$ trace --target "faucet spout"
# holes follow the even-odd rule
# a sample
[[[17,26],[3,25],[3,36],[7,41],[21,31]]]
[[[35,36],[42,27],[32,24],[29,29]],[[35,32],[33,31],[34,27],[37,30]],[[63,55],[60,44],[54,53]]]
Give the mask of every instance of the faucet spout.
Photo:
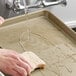
[[[37,1],[37,3],[32,5],[30,5],[26,6],[29,8],[35,8],[46,7],[55,5],[62,4],[65,6],[67,5],[67,1],[65,0],[59,0],[51,2],[48,2],[44,0],[41,0]]]
[[[44,7],[51,6],[55,5],[62,4],[66,6],[67,5],[67,1],[65,0],[59,0],[51,2],[47,2],[44,0],[42,0],[42,5],[43,3]]]

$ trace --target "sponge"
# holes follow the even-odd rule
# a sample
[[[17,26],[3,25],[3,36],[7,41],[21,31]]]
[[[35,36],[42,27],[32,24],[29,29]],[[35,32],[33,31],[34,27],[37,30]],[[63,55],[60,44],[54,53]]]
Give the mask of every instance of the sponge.
[[[32,66],[31,72],[38,68],[40,68],[40,69],[45,67],[46,63],[34,53],[29,51],[30,52],[25,52],[20,55],[23,56],[28,63]]]

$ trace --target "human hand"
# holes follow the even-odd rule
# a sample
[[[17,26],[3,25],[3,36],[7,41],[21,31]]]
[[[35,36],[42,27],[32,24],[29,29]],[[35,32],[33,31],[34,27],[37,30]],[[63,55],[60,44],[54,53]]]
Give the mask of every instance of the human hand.
[[[6,74],[13,76],[29,76],[31,71],[31,67],[29,63],[22,57],[21,56],[20,54],[14,51],[5,49],[0,49],[0,71],[4,72]]]
[[[4,18],[0,16],[0,23],[1,25],[4,21]]]

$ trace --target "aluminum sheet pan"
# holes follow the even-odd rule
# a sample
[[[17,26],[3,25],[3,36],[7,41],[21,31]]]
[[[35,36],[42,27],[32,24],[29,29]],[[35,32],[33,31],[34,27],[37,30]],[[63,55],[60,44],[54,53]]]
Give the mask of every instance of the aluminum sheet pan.
[[[29,51],[33,51],[35,53],[46,62],[46,67],[42,70],[37,70],[33,72],[32,72],[31,76],[75,76],[76,74],[76,33],[65,25],[64,23],[52,14],[52,13],[45,10],[41,11],[38,11],[34,13],[26,14],[28,15],[23,15],[6,20],[4,24],[0,27],[0,46],[4,48],[11,49],[15,50],[19,52]]]

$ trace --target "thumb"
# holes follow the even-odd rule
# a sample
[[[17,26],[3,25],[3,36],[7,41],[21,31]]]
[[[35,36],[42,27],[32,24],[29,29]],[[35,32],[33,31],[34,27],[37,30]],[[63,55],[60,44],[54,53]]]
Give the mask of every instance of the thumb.
[[[0,23],[1,25],[4,21],[4,18],[0,16]]]

